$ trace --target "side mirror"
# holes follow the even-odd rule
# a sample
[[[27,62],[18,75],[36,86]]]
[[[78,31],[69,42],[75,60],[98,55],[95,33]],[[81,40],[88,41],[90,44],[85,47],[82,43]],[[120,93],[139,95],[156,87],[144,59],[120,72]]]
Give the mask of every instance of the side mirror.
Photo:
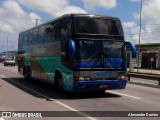
[[[127,45],[131,48],[132,54],[132,58],[136,58],[136,48],[134,44],[130,42],[125,42],[123,46],[123,50],[126,45]]]
[[[76,49],[75,42],[72,40],[70,40],[69,43],[69,58],[70,58],[74,59],[76,55]]]

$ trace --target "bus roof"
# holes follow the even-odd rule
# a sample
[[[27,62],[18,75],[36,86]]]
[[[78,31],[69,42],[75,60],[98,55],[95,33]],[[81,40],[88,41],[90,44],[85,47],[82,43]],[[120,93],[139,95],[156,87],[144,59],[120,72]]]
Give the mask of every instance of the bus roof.
[[[62,19],[66,17],[86,17],[99,18],[112,19],[119,20],[119,18],[118,17],[104,16],[93,14],[84,14],[80,13],[76,14],[77,13],[73,14],[66,14],[51,20],[47,22],[41,24],[37,26],[35,26],[22,32],[20,32],[20,34],[27,31],[31,30],[35,28],[37,28],[44,25],[54,21]]]

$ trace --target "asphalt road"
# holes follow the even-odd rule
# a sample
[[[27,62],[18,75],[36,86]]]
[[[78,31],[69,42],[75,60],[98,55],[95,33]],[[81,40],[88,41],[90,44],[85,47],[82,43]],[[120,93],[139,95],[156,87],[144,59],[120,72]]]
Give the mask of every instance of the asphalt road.
[[[38,81],[28,82],[24,81],[23,76],[18,73],[16,67],[9,66],[5,67],[0,63],[0,111],[75,111],[76,113],[84,117],[63,117],[63,113],[61,117],[54,117],[54,119],[79,120],[89,119],[92,120],[98,119],[103,120],[101,119],[108,120],[135,120],[139,119],[142,120],[159,120],[159,117],[98,117],[100,116],[104,116],[104,114],[108,114],[110,113],[99,112],[97,116],[95,111],[141,111],[138,113],[146,113],[142,111],[160,111],[160,103],[159,105],[160,97],[160,89],[142,86],[138,85],[128,84],[125,90],[116,90],[106,91],[106,93],[95,93],[97,92],[79,94],[75,94],[67,92],[59,92],[55,90],[53,86]],[[21,120],[22,118],[4,118],[0,118],[0,120]],[[49,117],[39,118],[36,119],[44,120],[53,119],[53,118]],[[23,118],[23,119],[30,120],[37,118]],[[91,113],[87,113],[83,111],[91,111]],[[132,78],[135,79],[141,80],[138,78]],[[68,113],[66,112],[66,114],[70,114]]]

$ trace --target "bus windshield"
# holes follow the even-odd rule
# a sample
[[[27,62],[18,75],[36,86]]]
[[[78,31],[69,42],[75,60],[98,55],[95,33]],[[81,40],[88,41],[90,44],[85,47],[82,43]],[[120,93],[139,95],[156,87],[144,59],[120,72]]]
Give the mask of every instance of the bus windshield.
[[[123,35],[123,33],[120,21],[111,19],[97,18],[81,17],[75,17],[74,19],[74,23],[75,33],[79,33],[92,34],[99,34],[114,35]]]
[[[122,54],[122,50],[123,42],[110,41],[98,40],[80,40],[78,41],[77,42],[78,49],[77,52],[76,61],[77,61],[76,65],[77,67],[92,68],[122,68],[124,66],[123,63],[122,59],[123,55]]]

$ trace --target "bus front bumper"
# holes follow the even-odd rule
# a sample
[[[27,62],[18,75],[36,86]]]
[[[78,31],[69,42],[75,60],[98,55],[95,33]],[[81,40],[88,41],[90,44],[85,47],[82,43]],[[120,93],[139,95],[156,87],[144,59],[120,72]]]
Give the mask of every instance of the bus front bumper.
[[[95,81],[83,81],[75,82],[73,87],[73,91],[77,92],[88,91],[103,91],[108,90],[121,89],[125,89],[127,81],[128,80],[97,80]]]

